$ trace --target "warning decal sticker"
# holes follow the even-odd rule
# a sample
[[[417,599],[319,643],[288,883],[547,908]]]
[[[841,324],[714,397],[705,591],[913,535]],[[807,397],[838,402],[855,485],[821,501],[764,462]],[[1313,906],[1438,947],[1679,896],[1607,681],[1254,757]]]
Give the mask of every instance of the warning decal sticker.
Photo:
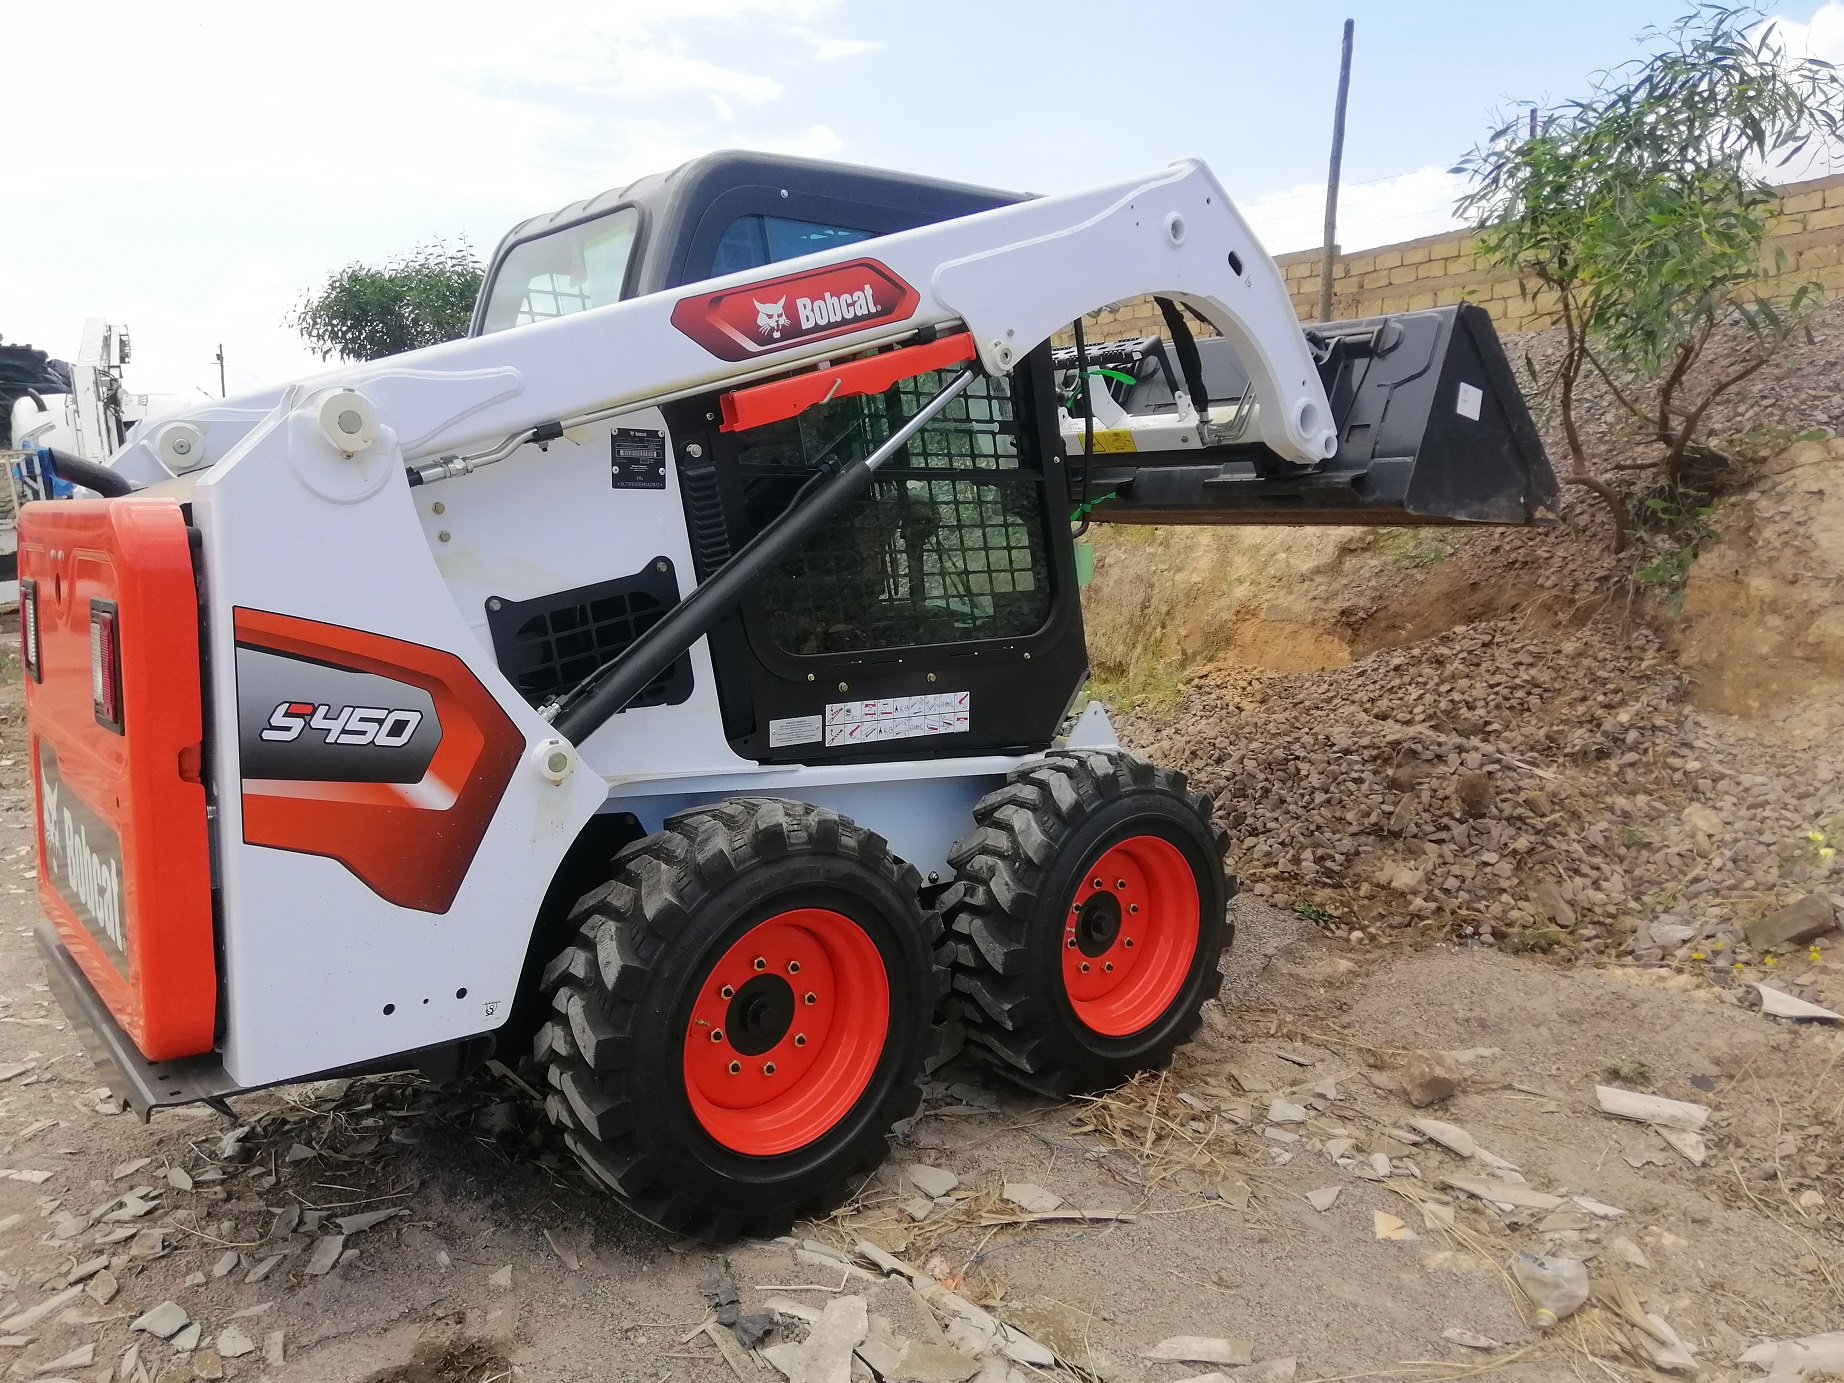
[[[970,729],[970,694],[966,692],[949,692],[827,704],[825,716],[825,745],[833,747],[915,737],[964,733]]]

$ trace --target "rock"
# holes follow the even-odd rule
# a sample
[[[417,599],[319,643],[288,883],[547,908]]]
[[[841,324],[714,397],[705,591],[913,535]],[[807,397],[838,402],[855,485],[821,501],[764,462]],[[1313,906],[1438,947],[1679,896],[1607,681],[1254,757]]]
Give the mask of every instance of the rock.
[[[1815,939],[1836,928],[1837,922],[1836,911],[1828,897],[1816,893],[1807,895],[1794,903],[1745,924],[1744,931],[1748,943],[1758,951],[1765,951],[1771,948],[1796,946]]]
[[[1702,1167],[1706,1163],[1708,1156],[1707,1144],[1702,1135],[1698,1133],[1654,1125],[1655,1130],[1669,1145],[1694,1166]]]
[[[489,1276],[490,1285],[504,1289],[509,1289],[512,1284],[512,1265],[508,1264],[493,1271]]]
[[[889,1368],[878,1370],[887,1383],[964,1383],[982,1370],[982,1360],[941,1342],[907,1341]]]
[[[1064,1204],[1062,1198],[1035,1184],[1007,1182],[1003,1187],[1003,1195],[1005,1199],[1028,1213],[1046,1213],[1056,1210]]]
[[[850,1383],[852,1356],[857,1346],[864,1341],[868,1328],[868,1316],[864,1297],[849,1294],[827,1303],[805,1341],[798,1344],[787,1343],[770,1346],[761,1353],[793,1383]]]
[[[901,1208],[914,1221],[919,1223],[927,1219],[935,1208],[934,1203],[925,1197],[917,1196],[904,1201]]]
[[[1323,1212],[1330,1210],[1339,1198],[1341,1188],[1337,1186],[1312,1190],[1305,1193],[1307,1201],[1317,1210]]]
[[[1484,772],[1470,771],[1457,774],[1453,782],[1453,795],[1456,804],[1464,815],[1473,819],[1483,818],[1491,812],[1495,795],[1492,777]]]
[[[1267,1119],[1272,1123],[1304,1123],[1308,1116],[1308,1111],[1301,1105],[1281,1100],[1276,1100],[1271,1102],[1267,1112]]]
[[[1373,1234],[1376,1239],[1392,1241],[1411,1241],[1419,1237],[1398,1217],[1382,1211],[1373,1211]]]
[[[284,1365],[284,1331],[279,1329],[265,1334],[263,1350],[266,1363],[275,1368]]]
[[[84,1287],[72,1286],[59,1291],[45,1300],[0,1321],[0,1334],[22,1333],[62,1308],[83,1293]]]
[[[191,1362],[194,1378],[201,1380],[216,1380],[224,1378],[224,1368],[221,1353],[218,1349],[200,1349],[194,1354]]]
[[[91,1366],[95,1359],[95,1344],[88,1343],[38,1367],[36,1373],[45,1374],[67,1369],[83,1368]]]
[[[210,1276],[214,1279],[222,1278],[235,1270],[241,1260],[238,1252],[234,1250],[227,1250],[214,1263],[210,1271]]]
[[[1647,1256],[1632,1239],[1623,1236],[1618,1236],[1611,1240],[1609,1246],[1617,1257],[1629,1265],[1641,1269],[1649,1269],[1651,1264]]]
[[[1605,1113],[1642,1122],[1694,1132],[1701,1130],[1711,1114],[1708,1106],[1673,1100],[1616,1087],[1597,1085],[1595,1089],[1599,1108]]]
[[[1442,1338],[1450,1342],[1470,1348],[1484,1350],[1502,1348],[1501,1343],[1479,1333],[1455,1327],[1450,1327],[1442,1331]]]
[[[407,1209],[401,1206],[390,1209],[372,1211],[338,1218],[337,1222],[341,1236],[348,1236],[376,1226],[381,1223],[408,1213]]]
[[[906,1170],[911,1183],[925,1195],[934,1198],[947,1195],[960,1185],[959,1176],[946,1169],[920,1164],[910,1164]]]
[[[1416,1052],[1410,1056],[1402,1072],[1403,1094],[1409,1103],[1419,1109],[1447,1099],[1459,1090],[1464,1078],[1460,1067],[1449,1057],[1439,1052]]]
[[[1833,1022],[1844,1021],[1844,1016],[1835,1012],[1792,995],[1776,987],[1756,982],[1755,987],[1760,995],[1763,1013],[1770,1016],[1794,1019]]]
[[[1252,1362],[1252,1343],[1245,1340],[1190,1336],[1167,1338],[1143,1353],[1141,1357],[1157,1361],[1203,1363],[1243,1366]]]
[[[1696,934],[1698,929],[1688,924],[1667,922],[1659,920],[1651,923],[1648,929],[1650,939],[1653,945],[1662,948],[1671,948],[1681,946]]]
[[[169,1339],[185,1327],[190,1321],[188,1313],[173,1300],[165,1300],[131,1322],[131,1329],[148,1333],[162,1339]]]
[[[201,1323],[194,1320],[170,1338],[169,1342],[175,1350],[184,1353],[196,1349],[201,1341],[203,1328]]]
[[[1565,930],[1573,929],[1577,920],[1574,908],[1563,896],[1559,885],[1552,881],[1544,880],[1531,891],[1531,902],[1555,925]]]
[[[246,1284],[254,1284],[264,1280],[282,1260],[285,1255],[275,1254],[264,1258],[254,1266],[246,1276],[244,1280]]]
[[[1293,1383],[1297,1369],[1297,1361],[1293,1356],[1264,1361],[1260,1364],[1239,1370],[1234,1376],[1235,1383]]]
[[[113,1300],[119,1290],[119,1283],[113,1273],[105,1269],[94,1274],[87,1282],[85,1288],[86,1293],[100,1305],[106,1305]]]
[[[344,1249],[345,1240],[343,1235],[329,1235],[317,1239],[307,1261],[301,1271],[308,1276],[320,1276],[330,1272],[337,1264]]]
[[[1680,817],[1686,826],[1708,841],[1713,841],[1725,833],[1725,823],[1717,813],[1703,804],[1693,803],[1682,810]]]
[[[1422,1133],[1461,1157],[1473,1157],[1478,1148],[1470,1133],[1455,1125],[1434,1119],[1417,1118],[1409,1121],[1411,1128]]]
[[[219,1334],[216,1341],[217,1352],[224,1358],[231,1359],[239,1358],[255,1352],[256,1344],[248,1334],[236,1325],[227,1325]]]

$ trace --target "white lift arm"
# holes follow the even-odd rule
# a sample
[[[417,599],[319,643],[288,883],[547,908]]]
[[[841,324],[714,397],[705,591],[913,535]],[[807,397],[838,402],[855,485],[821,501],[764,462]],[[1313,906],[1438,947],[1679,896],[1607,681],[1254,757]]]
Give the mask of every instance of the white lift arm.
[[[356,390],[393,435],[404,459],[430,480],[509,457],[545,423],[570,427],[915,337],[920,332],[964,322],[989,373],[1007,374],[1024,354],[1077,317],[1113,302],[1154,292],[1185,302],[1228,338],[1253,382],[1261,441],[1280,457],[1307,468],[1333,455],[1337,444],[1330,408],[1279,271],[1205,165],[1185,160],[1160,173],[1080,193],[1044,197],[581,313],[338,370],[290,386],[184,414],[121,453],[114,464],[137,483],[154,483],[178,472],[168,443],[182,437],[191,472],[218,461],[278,405],[292,410],[332,390]],[[673,322],[682,303],[865,259],[880,263],[915,292],[911,311],[852,331],[760,349],[742,360],[721,357]],[[379,445],[374,426],[354,459]]]

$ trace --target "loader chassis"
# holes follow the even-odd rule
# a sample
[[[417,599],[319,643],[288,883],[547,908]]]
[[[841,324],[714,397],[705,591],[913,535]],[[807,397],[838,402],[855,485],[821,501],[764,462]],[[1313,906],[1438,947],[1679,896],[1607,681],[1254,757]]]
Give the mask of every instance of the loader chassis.
[[[588,1173],[657,1223],[711,1237],[775,1231],[835,1201],[917,1101],[917,1074],[967,1042],[1013,1080],[1053,1094],[1108,1084],[1170,1057],[1218,986],[1230,882],[1210,806],[1177,776],[1119,749],[1098,706],[1059,736],[1086,669],[1069,525],[1070,510],[1132,513],[1142,488],[1167,512],[1241,512],[1240,466],[1264,495],[1337,468],[1346,503],[1366,504],[1373,461],[1412,477],[1479,445],[1491,464],[1460,487],[1476,514],[1388,491],[1387,512],[1540,522],[1555,489],[1487,324],[1458,355],[1451,321],[1415,326],[1433,344],[1417,368],[1340,369],[1396,349],[1390,322],[1348,340],[1302,334],[1277,271],[1207,170],[1194,163],[1090,193],[1037,199],[761,156],[718,156],[518,227],[495,254],[470,338],[197,410],[137,437],[110,461],[125,496],[26,507],[20,525],[28,720],[40,811],[41,938],[60,1000],[122,1095],[142,1110],[331,1072],[412,1067],[453,1079],[493,1054],[534,1062],[551,1118]],[[1187,389],[1120,426],[1139,458],[1085,456],[1097,406],[1084,355],[1053,363],[1051,333],[1105,302],[1162,291]],[[1238,398],[1213,400],[1179,306],[1234,351]],[[1360,394],[1394,434],[1409,454],[1382,457],[1343,427]],[[1201,492],[1164,472],[1208,470]],[[1457,384],[1466,426],[1441,413]]]

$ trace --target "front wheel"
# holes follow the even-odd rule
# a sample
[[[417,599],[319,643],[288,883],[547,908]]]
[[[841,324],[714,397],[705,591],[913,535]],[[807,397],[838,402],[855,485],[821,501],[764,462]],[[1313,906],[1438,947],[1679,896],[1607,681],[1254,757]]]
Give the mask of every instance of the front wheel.
[[[1188,790],[1184,778],[1124,751],[1058,751],[1016,773],[975,807],[976,832],[953,853],[956,879],[941,900],[956,946],[955,983],[971,1042],[1012,1079],[1054,1096],[1116,1084],[1142,1069],[1162,1065],[1198,1024],[1200,1008],[1220,990],[1219,955],[1232,936],[1226,908],[1232,886],[1223,869],[1224,836],[1211,825],[1208,800]]]
[[[828,810],[777,799],[738,799],[681,813],[616,858],[610,880],[581,899],[573,918],[577,936],[544,973],[553,1011],[534,1048],[553,1088],[546,1109],[583,1167],[643,1217],[670,1230],[714,1240],[785,1233],[795,1219],[830,1209],[886,1155],[889,1126],[914,1111],[942,980],[935,953],[940,921],[920,908],[917,873],[889,853],[881,837]]]

